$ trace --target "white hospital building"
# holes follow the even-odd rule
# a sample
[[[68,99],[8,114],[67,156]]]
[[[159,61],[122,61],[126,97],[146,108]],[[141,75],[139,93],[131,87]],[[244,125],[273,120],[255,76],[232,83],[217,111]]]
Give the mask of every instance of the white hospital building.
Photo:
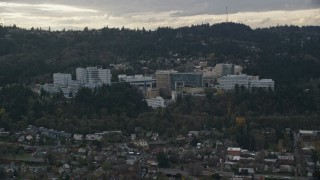
[[[259,80],[259,76],[251,76],[244,74],[240,74],[242,75],[230,75],[224,76],[218,79],[218,83],[217,87],[223,90],[230,91],[234,90],[237,84],[240,87],[245,87],[245,88],[250,90],[253,88],[261,88],[274,90],[274,81],[271,79],[263,79]]]

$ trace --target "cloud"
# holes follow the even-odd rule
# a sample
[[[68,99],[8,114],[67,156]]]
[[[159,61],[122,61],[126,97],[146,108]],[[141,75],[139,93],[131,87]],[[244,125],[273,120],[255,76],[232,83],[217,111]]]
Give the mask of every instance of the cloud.
[[[0,8],[7,10],[10,10],[29,11],[33,13],[35,11],[53,12],[58,13],[74,12],[81,13],[79,12],[83,13],[87,12],[94,13],[99,12],[96,10],[83,8],[79,8],[77,7],[64,5],[50,4],[37,4],[35,5],[31,4],[13,3],[0,2]]]
[[[299,10],[320,8],[320,0],[115,0],[67,0],[10,0],[11,3],[24,3],[28,2],[28,4],[53,4],[71,6],[77,6],[77,7],[94,9],[103,12],[107,12],[116,16],[120,16],[124,14],[151,12],[162,12],[175,11],[180,12],[180,15],[188,15],[211,14],[225,14],[225,7],[228,6],[231,13],[244,12],[255,12],[279,10]]]
[[[7,25],[17,24],[19,26],[28,28],[33,27],[47,27],[51,26],[52,29],[60,29],[64,28],[81,29],[87,26],[91,28],[99,28],[107,26],[112,27],[117,27],[142,28],[153,29],[162,26],[180,27],[194,24],[209,23],[218,23],[226,20],[225,11],[227,5],[229,12],[229,19],[234,22],[239,22],[247,24],[253,27],[263,27],[281,24],[306,25],[320,25],[320,0],[116,0],[67,0],[14,0],[6,1],[0,0],[0,23]]]

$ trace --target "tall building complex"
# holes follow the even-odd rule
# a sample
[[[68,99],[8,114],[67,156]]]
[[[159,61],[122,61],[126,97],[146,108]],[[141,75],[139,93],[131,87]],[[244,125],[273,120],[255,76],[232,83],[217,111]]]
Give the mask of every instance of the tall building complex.
[[[177,71],[171,70],[158,70],[160,71],[156,71],[156,85],[158,89],[165,89],[169,91],[171,91],[171,87],[170,74],[173,73],[177,73]]]
[[[179,86],[196,87],[201,87],[202,85],[202,77],[203,77],[202,73],[190,72],[186,73],[171,73],[170,76],[170,84],[171,90],[172,90],[176,91]]]
[[[93,84],[98,83],[109,84],[110,86],[111,82],[111,70],[109,69],[104,69],[95,67],[91,67],[83,68],[80,67],[76,69],[76,80],[81,84],[88,84],[86,83]]]
[[[88,83],[87,72],[85,68],[79,68],[81,67],[77,68],[76,69],[76,79],[79,83],[80,84],[84,84]]]
[[[213,67],[205,67],[199,68],[192,72],[188,72],[180,73],[174,70],[157,70],[154,76],[135,75],[129,76],[123,74],[118,76],[119,82],[126,82],[140,90],[148,99],[150,106],[157,107],[163,107],[162,100],[158,97],[159,95],[166,98],[173,97],[174,100],[178,95],[182,95],[186,94],[196,96],[202,96],[205,91],[205,87],[216,87],[228,91],[234,90],[237,86],[246,88],[250,91],[255,88],[261,88],[274,90],[275,84],[272,79],[263,79],[259,80],[259,76],[253,76],[242,74],[243,67],[237,65],[220,63]],[[65,96],[70,98],[76,94],[81,87],[93,89],[104,84],[111,85],[111,69],[104,69],[96,67],[85,67],[87,68],[78,67],[76,70],[76,81],[72,80],[71,74],[57,73],[53,73],[53,84],[43,86],[43,89],[53,94],[61,91]]]
[[[98,68],[96,67],[88,67],[86,68],[87,74],[88,83],[92,84],[96,83],[100,81]]]
[[[138,87],[142,87],[145,91],[148,88],[152,88],[156,86],[156,81],[154,77],[153,76],[149,76],[137,75],[128,76],[124,74],[120,74],[122,75],[118,75],[119,82],[124,82],[128,83],[133,86]]]
[[[71,74],[59,73],[54,73],[53,76],[53,84],[46,84],[42,86],[43,89],[51,94],[56,94],[62,92],[65,97],[67,98],[71,98],[75,96],[75,95],[81,87],[84,87],[92,89],[96,88],[97,86],[101,86],[102,84],[106,84],[111,85],[111,72],[109,69],[105,69],[94,67],[90,67],[84,68],[78,67],[80,68],[76,68],[76,80],[72,80],[72,78]]]
[[[100,81],[104,84],[106,84],[111,85],[111,70],[109,69],[98,69],[98,74]]]
[[[72,79],[71,74],[59,73],[54,73],[53,76],[53,84],[59,86],[67,86],[72,84]]]
[[[220,63],[222,64],[216,64],[215,69],[216,75],[219,77],[230,75],[233,75],[234,73],[234,65],[232,64],[226,64]]]

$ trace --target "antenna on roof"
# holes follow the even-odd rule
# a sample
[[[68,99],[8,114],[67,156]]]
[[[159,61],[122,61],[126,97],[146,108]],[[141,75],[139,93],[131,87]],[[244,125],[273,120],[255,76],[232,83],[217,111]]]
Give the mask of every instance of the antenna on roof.
[[[228,22],[228,6],[226,6],[226,22]]]

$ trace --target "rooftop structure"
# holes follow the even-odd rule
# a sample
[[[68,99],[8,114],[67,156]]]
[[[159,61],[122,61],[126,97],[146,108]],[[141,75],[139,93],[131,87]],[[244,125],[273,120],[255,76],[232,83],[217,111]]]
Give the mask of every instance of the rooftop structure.
[[[235,156],[240,158],[241,150],[241,148],[235,147],[228,147],[227,150],[227,155],[231,156]]]
[[[151,87],[151,89],[154,85],[155,87],[156,79],[151,76],[135,75],[131,76],[123,75],[118,75],[119,82],[126,82],[130,84],[131,85],[140,86]]]
[[[156,85],[156,80],[153,76],[149,76],[137,75],[129,76],[122,74],[123,75],[118,75],[119,82],[123,82],[128,83],[132,86],[133,86],[140,90],[145,96],[149,98],[151,96],[148,96],[148,89],[153,89]]]

